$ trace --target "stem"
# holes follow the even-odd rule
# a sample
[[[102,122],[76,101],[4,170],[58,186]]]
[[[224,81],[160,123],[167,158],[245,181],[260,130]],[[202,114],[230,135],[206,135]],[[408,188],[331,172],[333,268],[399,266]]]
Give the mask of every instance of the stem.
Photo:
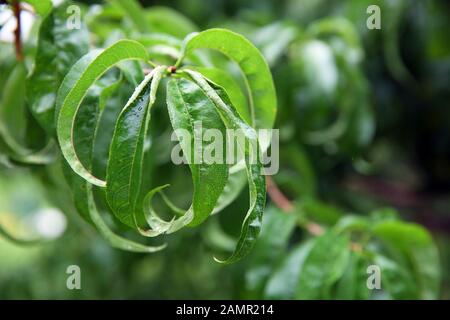
[[[274,180],[270,176],[266,176],[267,193],[276,206],[286,213],[290,213],[294,211],[295,208],[291,201],[286,197],[278,187]],[[324,233],[324,229],[318,224],[313,222],[306,222],[305,227],[309,233],[316,236],[320,235]]]
[[[21,39],[21,19],[20,17],[21,9],[20,5],[19,0],[15,0],[13,3],[13,11],[16,18],[17,24],[17,26],[14,32],[15,38],[15,42],[16,58],[19,62],[23,61],[23,51]]]
[[[269,196],[276,206],[286,213],[290,213],[294,211],[295,208],[291,201],[286,197],[278,187],[275,182],[270,176],[266,176],[266,180],[267,192]],[[303,225],[310,234],[314,236],[318,236],[322,235],[325,231],[323,227],[318,224],[310,221]],[[363,245],[359,243],[351,242],[350,245],[350,249],[355,252],[363,252]]]
[[[293,205],[287,197],[283,194],[274,181],[270,176],[266,176],[266,178],[267,192],[269,196],[275,204],[278,207],[287,213],[294,211],[294,207]]]

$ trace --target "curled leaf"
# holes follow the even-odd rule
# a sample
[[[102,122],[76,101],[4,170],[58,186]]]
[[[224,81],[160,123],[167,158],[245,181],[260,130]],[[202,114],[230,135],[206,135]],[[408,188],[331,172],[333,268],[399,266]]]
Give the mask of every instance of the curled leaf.
[[[169,80],[167,87],[167,101],[170,120],[177,136],[184,156],[188,162],[192,177],[194,190],[191,206],[182,216],[170,222],[163,222],[152,210],[148,213],[152,216],[150,226],[155,229],[167,229],[166,233],[172,233],[187,225],[196,226],[203,222],[212,212],[223,190],[228,178],[228,166],[223,157],[225,153],[225,145],[223,139],[226,135],[226,129],[214,105],[205,95],[201,88],[191,81],[183,78]],[[212,145],[219,143],[219,147],[214,152],[220,152],[218,161],[210,161],[204,158],[204,151],[211,145],[203,139],[203,130],[215,129]],[[215,139],[222,139],[221,142]]]
[[[148,130],[148,126],[150,119],[150,110],[155,100],[156,92],[163,72],[166,68],[161,66],[156,68],[148,74],[135,90],[120,114],[117,120],[113,137],[111,144],[108,162],[106,180],[108,181],[106,190],[107,200],[115,216],[123,223],[133,228],[137,226],[136,215],[137,202],[141,185],[142,165],[144,154],[144,141]]]
[[[44,19],[39,31],[38,44],[34,66],[31,74],[27,82],[27,98],[31,102],[30,109],[34,116],[42,127],[46,130],[49,135],[54,135],[54,122],[55,104],[58,88],[67,72],[77,60],[89,51],[89,35],[85,25],[81,23],[80,28],[67,28],[67,9],[70,3],[66,2],[55,8]],[[47,1],[43,1],[42,5]]]
[[[276,112],[276,95],[271,73],[266,61],[258,49],[249,41],[244,37],[238,34],[228,30],[215,28],[187,36],[183,48],[183,56],[178,60],[177,65],[180,64],[184,56],[189,54],[192,50],[203,48],[217,50],[225,55],[238,64],[243,75],[248,95],[250,112],[250,124],[256,128],[263,128],[267,129],[272,128],[275,120]]]
[[[224,263],[232,263],[237,261],[244,257],[252,248],[260,231],[265,204],[266,191],[265,184],[265,179],[262,173],[262,166],[258,159],[254,160],[259,156],[260,148],[255,130],[243,121],[232,104],[226,92],[220,87],[207,81],[200,73],[190,70],[185,71],[202,90],[213,103],[221,117],[227,129],[238,130],[244,134],[246,140],[238,139],[238,145],[241,152],[244,156],[248,182],[250,200],[249,209],[245,217],[242,225],[241,232],[235,250],[230,257],[224,260],[215,259],[219,262]]]
[[[57,134],[62,153],[69,164],[74,171],[83,178],[92,184],[102,187],[106,187],[106,182],[92,175],[83,165],[78,158],[73,143],[73,129],[75,118],[81,103],[88,90],[95,81],[103,74],[112,67],[118,63],[125,60],[147,60],[148,54],[145,48],[140,44],[134,41],[128,40],[120,40],[108,48],[101,51],[96,51],[82,58],[69,72],[64,80],[67,84],[61,87],[58,100],[62,101],[57,123]],[[68,90],[68,84],[73,84]],[[80,72],[82,72],[79,78]]]

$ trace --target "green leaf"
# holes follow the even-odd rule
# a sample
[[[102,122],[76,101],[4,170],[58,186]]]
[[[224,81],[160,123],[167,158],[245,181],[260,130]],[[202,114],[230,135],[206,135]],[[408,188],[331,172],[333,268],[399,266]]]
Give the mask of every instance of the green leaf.
[[[184,130],[190,134],[189,140],[179,134],[178,138],[184,155],[188,160],[193,179],[194,191],[192,204],[193,214],[193,218],[189,225],[195,226],[203,222],[211,213],[215,206],[228,178],[228,166],[225,160],[226,151],[225,146],[226,129],[213,103],[207,97],[200,87],[191,81],[184,79],[169,81],[167,89],[167,102],[170,120],[175,131]],[[218,163],[208,164],[203,157],[208,147],[214,147],[216,143],[221,143],[220,149],[215,152],[221,152],[222,156]],[[222,141],[216,141],[217,137],[211,137],[215,141],[208,142],[202,139],[203,132],[196,132],[201,129],[204,130],[215,129],[221,135]],[[204,163],[199,163],[198,155],[202,157],[200,160]],[[201,143],[201,150],[194,149],[199,147],[199,143]],[[196,126],[201,124],[201,128]]]
[[[289,46],[298,35],[299,32],[296,26],[290,23],[282,22],[276,22],[274,23],[259,29],[252,35],[251,39],[263,53],[270,66],[274,66],[278,61],[282,55],[286,53]]]
[[[275,207],[271,207],[266,210],[264,217],[260,236],[253,250],[245,260],[246,266],[245,281],[246,299],[256,299],[260,298],[266,283],[276,265],[286,252],[288,242],[293,232],[296,225],[297,219],[295,215],[286,213]]]
[[[299,208],[307,217],[319,223],[331,225],[335,224],[341,217],[343,213],[339,209],[331,205],[326,204],[316,199],[312,198],[306,198],[300,201]]]
[[[265,298],[270,299],[292,299],[295,293],[296,288],[301,270],[306,258],[310,252],[314,244],[315,239],[313,239],[299,244],[294,248],[291,251],[288,256],[284,259],[279,267],[270,278],[265,289]]]
[[[120,40],[108,48],[101,51],[96,51],[87,55],[74,65],[64,80],[65,84],[62,85],[58,95],[58,100],[61,104],[57,124],[57,135],[63,155],[73,170],[79,175],[92,184],[102,187],[106,187],[106,182],[93,176],[83,165],[78,158],[73,143],[73,129],[75,117],[83,99],[91,85],[103,74],[117,63],[126,60],[147,60],[148,54],[145,48],[137,42],[129,40]]]
[[[220,224],[219,219],[215,218],[210,218],[207,222],[204,229],[201,234],[204,241],[206,245],[214,250],[229,251],[231,252],[234,248],[235,244],[235,241],[232,236],[225,232]]]
[[[328,298],[331,286],[343,275],[348,264],[350,253],[348,237],[341,235],[337,235],[331,232],[328,232],[320,236],[298,246],[293,250],[273,275],[266,288],[266,296],[270,299],[311,299]]]
[[[215,83],[224,89],[228,94],[232,104],[236,109],[241,118],[248,123],[250,123],[250,117],[247,100],[235,79],[226,72],[220,69],[204,67],[190,67],[188,68],[199,72],[211,82]],[[246,173],[242,170],[229,171],[230,172],[227,184],[217,203],[214,213],[217,213],[226,207],[239,195],[246,184]]]
[[[158,251],[163,249],[165,245],[153,247],[154,246],[146,246],[124,238],[115,234],[103,220],[97,207],[93,192],[92,185],[72,171],[68,164],[64,162],[64,174],[70,186],[75,204],[78,211],[85,220],[93,224],[100,234],[112,247],[126,251],[148,253]],[[88,92],[86,98],[83,102],[83,107],[77,115],[74,130],[74,142],[76,146],[80,160],[84,163],[87,168],[91,168],[93,152],[93,144],[96,139],[98,131],[98,122],[104,109],[101,108],[102,98],[107,98],[102,94],[106,91],[109,91],[114,82],[110,85],[111,79],[100,79]],[[98,91],[101,91],[100,95]]]
[[[77,115],[75,120],[74,131],[74,144],[76,147],[80,160],[85,166],[90,167],[94,137],[99,114],[99,100],[97,95],[93,86],[88,92],[83,102],[83,107]],[[91,222],[88,202],[86,201],[87,197],[87,182],[73,172],[67,162],[63,160],[63,173],[70,187],[73,197],[75,206],[78,212],[86,221]]]
[[[247,178],[245,170],[239,170],[241,171],[231,172],[230,170],[228,180],[225,186],[223,191],[218,200],[214,209],[213,214],[217,213],[224,209],[236,199],[245,187],[247,183]]]
[[[17,64],[12,71],[5,84],[3,90],[3,94],[0,101],[0,145],[4,153],[14,160],[22,163],[35,164],[46,164],[52,162],[55,158],[55,142],[49,141],[42,149],[38,150],[30,149],[26,144],[27,125],[29,120],[27,117],[25,98],[25,86],[26,70],[24,64]]]
[[[50,242],[50,240],[46,239],[40,239],[42,238],[36,239],[27,239],[21,238],[11,233],[7,230],[0,224],[0,236],[9,241],[19,246],[27,246],[40,245],[45,244]]]
[[[235,250],[232,255],[225,260],[215,260],[222,263],[232,263],[241,259],[251,251],[258,236],[260,231],[265,204],[266,196],[265,179],[262,173],[262,166],[259,161],[260,151],[260,147],[257,136],[256,131],[243,121],[232,104],[225,90],[213,83],[209,83],[200,73],[190,70],[184,70],[204,92],[207,97],[213,102],[227,129],[231,129],[239,132],[244,135],[244,139],[237,139],[239,150],[244,157],[248,179],[250,204],[242,225],[241,232]]]
[[[276,95],[271,73],[267,64],[264,58],[258,49],[244,37],[231,31],[223,29],[211,29],[198,33],[189,35],[185,40],[183,51],[183,57],[178,60],[177,65],[179,65],[185,55],[196,49],[203,48],[217,50],[238,64],[240,69],[243,74],[248,96],[251,120],[250,125],[255,128],[263,128],[268,129],[272,128],[275,120],[277,104]]]
[[[26,110],[25,97],[26,90],[25,85],[26,74],[27,70],[23,63],[18,63],[10,73],[3,88],[0,103],[0,121],[4,131],[17,143],[24,143],[26,127],[27,123],[25,115]]]
[[[99,97],[100,101],[105,100],[102,107],[102,102],[100,102],[100,110],[106,111],[101,113],[97,127],[94,145],[92,164],[92,172],[97,176],[106,179],[106,174],[107,162],[109,155],[109,151],[114,131],[115,124],[120,113],[136,86],[127,82],[124,77],[120,77],[115,83],[104,89]]]
[[[167,246],[164,244],[160,246],[149,246],[143,245],[119,236],[112,232],[111,230],[103,220],[101,216],[96,207],[96,206],[92,190],[92,184],[86,183],[87,196],[87,200],[89,211],[90,217],[99,232],[109,243],[112,247],[123,250],[127,251],[145,253],[151,253],[159,251],[165,248]]]
[[[20,0],[22,1],[30,4],[35,10],[39,15],[44,16],[52,10],[52,4],[51,0]]]
[[[171,124],[174,129],[184,156],[188,162],[192,177],[194,189],[191,207],[180,217],[168,223],[169,227],[166,232],[171,233],[186,225],[195,226],[203,222],[212,212],[223,190],[228,178],[228,166],[224,158],[226,154],[224,137],[226,137],[226,129],[215,107],[198,85],[187,79],[182,78],[170,80],[167,86],[167,103]],[[214,158],[212,163],[204,157],[208,148],[215,147],[217,143],[218,148],[214,152],[220,152],[218,161]],[[213,136],[208,142],[203,139],[203,130],[215,129],[221,137]],[[156,221],[150,220],[152,228],[163,229],[155,214],[151,214]]]
[[[120,9],[125,15],[136,27],[140,32],[146,32],[150,31],[149,24],[148,26],[147,20],[144,14],[144,10],[139,2],[135,0],[107,0],[111,3]]]
[[[371,221],[365,216],[348,214],[339,219],[333,227],[333,231],[334,230],[339,233],[346,232],[359,232],[368,233],[370,229],[370,225]]]
[[[413,273],[409,270],[396,262],[382,255],[377,254],[374,259],[374,263],[381,268],[381,290],[387,293],[390,298],[395,299],[420,299],[418,283],[416,283]]]
[[[317,192],[317,181],[316,174],[313,167],[311,161],[303,148],[297,144],[289,144],[284,147],[280,150],[280,154],[281,162],[284,158],[298,175],[288,174],[287,179],[288,183],[290,183],[290,187],[297,191],[302,197],[314,197]],[[300,179],[301,183],[298,183]]]
[[[66,10],[70,3],[64,3],[54,9],[51,13],[45,17],[39,31],[38,46],[33,70],[27,82],[27,97],[30,103],[30,110],[39,123],[50,135],[54,135],[54,114],[57,91],[65,75],[76,61],[89,51],[89,35],[84,23],[79,29],[75,28],[71,29],[67,27],[67,21],[68,15]]]
[[[342,276],[347,266],[350,254],[349,240],[346,236],[334,234],[330,232],[317,238],[313,247],[303,263],[299,281],[297,285],[295,297],[298,299],[311,299],[326,298],[330,287]]]
[[[357,300],[355,299],[363,300],[368,299],[370,295],[370,291],[367,287],[367,279],[368,275],[366,272],[368,266],[370,265],[366,259],[359,253],[355,252],[351,252],[349,260],[348,265],[341,279],[338,281],[335,295],[333,297],[339,300]]]
[[[311,34],[314,37],[337,35],[344,39],[347,45],[357,52],[350,51],[349,53],[357,56],[351,58],[360,58],[361,52],[361,45],[359,39],[358,33],[352,22],[344,18],[340,17],[332,17],[328,18],[325,18],[313,23],[308,27],[307,32]]]
[[[248,106],[247,100],[239,85],[235,79],[227,72],[220,69],[209,67],[187,67],[200,73],[211,82],[213,82],[223,88],[227,93],[233,105],[236,109],[241,118],[248,123],[252,122],[251,121]]]
[[[133,228],[137,226],[136,214],[137,202],[140,192],[142,169],[142,165],[144,154],[144,140],[147,134],[150,117],[150,110],[155,100],[156,92],[165,67],[157,67],[150,73],[143,80],[136,89],[123,109],[117,120],[110,149],[106,177],[107,182],[106,192],[107,200],[115,216],[123,223]]]
[[[163,33],[171,35],[181,39],[190,33],[194,32],[198,29],[193,22],[188,19],[183,15],[176,11],[168,7],[158,6],[151,6],[145,10],[145,18],[150,30],[153,33]]]
[[[80,160],[85,166],[90,168],[92,166],[93,150],[93,145],[97,135],[99,119],[103,111],[102,104],[106,94],[114,83],[115,78],[105,77],[100,79],[89,89],[82,103],[82,107],[76,116],[74,128],[74,144]],[[86,221],[91,222],[88,204],[86,200],[86,181],[74,173],[66,161],[63,161],[63,172],[71,188],[74,199],[76,209]]]
[[[373,229],[373,233],[385,243],[400,263],[402,263],[404,268],[412,270],[415,281],[419,288],[419,299],[437,299],[439,292],[439,285],[441,276],[440,271],[440,265],[438,252],[433,240],[427,230],[417,224],[407,223],[396,221],[384,221],[376,224]]]

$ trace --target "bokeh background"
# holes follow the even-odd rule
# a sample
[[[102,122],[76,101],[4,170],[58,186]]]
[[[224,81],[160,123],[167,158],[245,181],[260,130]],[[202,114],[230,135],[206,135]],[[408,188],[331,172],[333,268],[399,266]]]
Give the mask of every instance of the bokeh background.
[[[164,1],[140,1],[145,6],[166,6],[176,10],[190,20],[201,30],[212,27],[225,27],[243,34],[254,42],[266,56],[273,73],[279,101],[279,112],[276,127],[280,129],[281,143],[281,169],[275,180],[288,198],[293,199],[314,194],[324,202],[346,213],[368,214],[379,208],[393,208],[404,220],[419,223],[429,230],[438,246],[442,278],[438,298],[450,299],[450,116],[450,2],[443,0],[393,1],[357,0],[246,0],[168,0]],[[51,299],[160,298],[164,299],[265,298],[246,287],[254,256],[231,266],[222,266],[211,259],[217,250],[229,245],[229,235],[216,228],[219,222],[226,223],[227,216],[245,209],[245,194],[219,217],[215,217],[202,228],[184,230],[168,240],[168,249],[155,254],[145,255],[123,252],[110,248],[92,228],[81,219],[70,204],[70,192],[49,180],[50,175],[38,167],[29,168],[13,167],[3,164],[0,170],[0,222],[8,231],[27,237],[41,236],[50,239],[48,243],[30,246],[17,245],[0,235],[0,299]],[[82,290],[66,290],[66,268],[72,264],[80,266],[82,273]],[[368,5],[377,4],[381,9],[381,30],[369,30],[366,25]],[[311,26],[331,18],[331,31],[317,31]],[[8,42],[7,27],[1,27],[2,42]],[[293,234],[292,243],[302,238],[304,234],[300,230]],[[102,1],[78,1],[87,4],[102,4]],[[329,38],[326,33],[336,33],[338,39]],[[268,210],[276,210],[269,199]],[[225,227],[230,233],[234,233],[233,226]]]

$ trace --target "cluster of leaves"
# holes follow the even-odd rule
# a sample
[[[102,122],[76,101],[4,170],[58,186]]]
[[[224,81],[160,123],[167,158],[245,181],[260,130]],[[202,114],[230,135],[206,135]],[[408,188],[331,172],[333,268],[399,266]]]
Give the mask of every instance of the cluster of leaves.
[[[69,1],[53,9],[48,1],[28,1],[40,16],[30,39],[25,44],[25,62],[16,62],[12,46],[2,46],[1,69],[10,76],[5,81],[1,104],[0,143],[0,164],[6,167],[30,164],[35,171],[61,165],[77,210],[113,247],[136,252],[155,252],[165,247],[142,245],[118,235],[109,226],[122,233],[133,230],[147,238],[172,233],[186,226],[204,225],[192,242],[201,241],[211,250],[229,253],[226,263],[233,262],[249,254],[228,277],[239,298],[312,299],[323,298],[360,299],[375,298],[414,299],[433,299],[439,295],[440,273],[438,251],[428,231],[416,224],[402,222],[393,209],[379,209],[360,215],[323,202],[324,195],[340,191],[330,187],[330,171],[349,160],[356,171],[366,173],[372,169],[366,158],[368,147],[374,138],[375,124],[368,81],[363,71],[364,51],[359,35],[353,24],[344,18],[325,18],[316,20],[302,28],[290,21],[280,21],[264,27],[228,21],[224,26],[246,36],[251,41],[226,29],[210,29],[199,33],[191,21],[171,9],[159,7],[141,8],[137,1],[112,0],[101,6],[82,6],[81,29],[66,29]],[[192,131],[191,120],[203,120],[203,125],[223,131],[230,127],[250,130],[273,127],[275,120],[276,99],[271,73],[277,90],[279,108],[275,127],[280,128],[281,168],[274,180],[295,201],[286,209],[270,205],[263,216],[266,188],[258,166],[248,164],[238,170],[224,165],[190,165],[190,173],[170,161],[170,130],[180,128]],[[384,39],[388,64],[393,77],[406,82],[411,80],[398,55],[396,32]],[[175,264],[179,275],[179,254],[188,246],[181,241],[166,256],[159,273],[168,272]],[[366,284],[370,264],[379,266],[382,273],[382,290],[369,290]],[[190,269],[204,261],[191,250],[183,258],[183,266]],[[47,183],[60,184],[63,179],[61,171],[42,172]],[[184,281],[201,282],[189,271],[184,277],[176,276],[173,285],[184,286]],[[172,210],[167,220],[157,214],[163,207]],[[190,149],[192,141],[180,141],[182,150]],[[389,12],[400,14],[403,7],[399,5]],[[218,277],[221,271],[213,270],[207,276]],[[239,235],[238,243],[229,233]],[[64,210],[70,205],[64,201],[61,206]],[[242,227],[242,213],[247,210]],[[249,193],[242,192],[247,185]]]
[[[262,233],[260,239],[251,255],[245,261],[248,270],[241,280],[242,298],[296,299],[435,299],[439,291],[440,281],[440,272],[438,264],[438,252],[429,233],[422,227],[416,224],[401,222],[393,209],[376,210],[368,216],[350,214],[344,215],[333,207],[320,206],[311,202],[298,205],[295,213],[287,214],[275,208],[271,208],[266,214]],[[290,240],[296,233],[296,226],[305,224],[307,212],[312,211],[332,212],[340,216],[337,221],[313,237],[309,236],[294,244]],[[381,272],[382,290],[369,290],[368,269],[371,265],[377,266]]]
[[[96,39],[93,46],[86,21],[91,21],[94,31],[98,25],[98,20],[108,17],[111,12],[87,13],[77,28],[70,28],[68,24],[71,3],[67,1],[45,13],[40,24],[32,69],[28,76],[25,64],[17,61],[8,81],[6,93],[14,97],[4,97],[4,111],[24,118],[29,112],[42,131],[37,139],[45,147],[35,149],[12,136],[8,130],[2,130],[6,155],[15,161],[32,164],[47,164],[57,158],[57,149],[61,151],[64,174],[73,194],[75,205],[85,220],[93,224],[114,247],[139,252],[153,252],[163,249],[164,245],[153,246],[141,245],[114,234],[103,220],[99,207],[109,212],[118,223],[135,230],[147,238],[173,233],[186,226],[194,227],[202,223],[214,212],[218,212],[237,197],[247,181],[249,188],[249,205],[234,252],[221,262],[229,263],[239,260],[249,252],[259,232],[265,204],[265,183],[260,163],[250,163],[252,149],[247,142],[238,142],[246,165],[239,165],[195,163],[192,148],[194,141],[194,122],[201,121],[204,129],[212,128],[220,130],[225,138],[227,129],[241,130],[249,141],[259,144],[255,129],[273,127],[276,113],[276,97],[270,71],[261,53],[244,37],[224,29],[212,29],[197,33],[189,33],[192,25],[182,20],[175,33],[189,34],[182,40],[170,34],[174,24],[160,25],[161,13],[166,21],[176,19],[176,14],[167,9],[150,10],[148,16],[135,1],[113,1],[109,8],[122,19],[128,17],[135,25],[121,34],[110,34],[104,39]],[[191,142],[180,138],[181,150],[192,157],[189,162],[193,186],[192,203],[186,211],[176,207],[162,192],[162,198],[176,216],[167,222],[157,214],[152,205],[152,197],[168,185],[156,186],[146,173],[153,168],[146,163],[146,158],[152,158],[159,141],[166,144],[167,135],[159,137],[159,132],[152,131],[150,118],[155,102],[165,99],[158,90],[163,81],[166,87],[165,94],[170,125],[175,129],[184,129],[192,134]],[[244,92],[226,69],[220,68],[226,56],[238,66],[246,85]],[[198,55],[196,49],[211,49],[223,54],[214,65],[210,65],[211,54]],[[37,136],[32,131],[21,130],[24,136]],[[241,181],[239,191],[234,188],[236,178]],[[17,113],[16,103],[27,109]],[[40,2],[36,7],[36,12],[44,12]],[[5,117],[4,123],[18,123]],[[6,101],[13,98],[23,100],[19,102]]]

